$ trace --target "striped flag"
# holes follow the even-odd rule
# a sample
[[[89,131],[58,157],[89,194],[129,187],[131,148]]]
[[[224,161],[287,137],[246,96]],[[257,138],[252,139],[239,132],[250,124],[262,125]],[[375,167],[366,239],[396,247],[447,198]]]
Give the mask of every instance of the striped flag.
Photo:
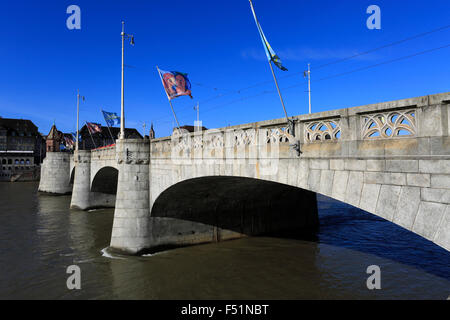
[[[102,131],[100,125],[95,123],[87,122],[86,123],[87,127],[91,135],[92,134],[93,134],[97,132],[101,132]]]

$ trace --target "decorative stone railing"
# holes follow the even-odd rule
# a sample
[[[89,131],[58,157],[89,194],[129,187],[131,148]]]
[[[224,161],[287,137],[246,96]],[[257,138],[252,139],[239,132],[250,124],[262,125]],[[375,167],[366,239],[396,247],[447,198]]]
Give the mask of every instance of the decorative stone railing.
[[[316,121],[308,122],[304,124],[305,130],[305,143],[315,142],[319,142],[327,140],[337,140],[340,138],[341,130],[340,123],[339,119],[332,119],[330,120],[320,120]]]
[[[415,136],[417,131],[416,124],[416,109],[410,109],[406,110],[399,110],[387,112],[378,112],[361,116],[362,120],[361,122],[362,126],[361,133],[362,131],[362,139],[368,139],[391,138],[403,136]]]
[[[294,155],[301,157],[352,157],[421,155],[450,155],[449,145],[450,127],[450,93],[435,95],[329,111],[292,117],[295,121],[294,132],[291,133],[284,118],[192,133],[185,132],[177,136],[153,139],[151,143],[152,158],[162,158],[177,157],[194,158],[207,155],[217,158],[231,156],[240,157],[245,153],[246,158],[265,156],[266,149],[271,150],[276,146],[279,157],[290,157]]]

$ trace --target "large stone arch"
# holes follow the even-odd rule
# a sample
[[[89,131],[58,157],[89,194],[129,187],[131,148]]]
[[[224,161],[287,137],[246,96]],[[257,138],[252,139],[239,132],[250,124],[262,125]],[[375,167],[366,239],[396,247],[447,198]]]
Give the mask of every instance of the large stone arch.
[[[119,170],[111,166],[101,167],[95,174],[94,172],[90,188],[92,192],[98,192],[107,194],[116,195],[117,191],[118,179]]]
[[[150,180],[150,211],[160,195],[173,185],[185,180],[210,176],[229,176],[258,179],[291,186],[318,193],[353,206],[392,222],[437,244],[449,250],[450,246],[449,230],[450,206],[448,202],[450,198],[450,191],[443,189],[436,189],[430,188],[425,174],[407,173],[408,167],[420,161],[391,160],[338,158],[323,159],[312,158],[308,159],[280,159],[277,165],[277,169],[270,175],[262,175],[257,163],[228,163],[218,161],[214,164],[201,163],[197,164],[166,165],[167,160],[154,161],[151,169]]]
[[[160,194],[152,206],[150,217],[152,225],[152,247],[165,246],[176,246],[194,243],[218,241],[236,238],[249,235],[288,235],[292,237],[301,237],[313,230],[318,226],[317,206],[315,193],[284,184],[252,178],[225,176],[206,176],[181,181],[169,187]]]

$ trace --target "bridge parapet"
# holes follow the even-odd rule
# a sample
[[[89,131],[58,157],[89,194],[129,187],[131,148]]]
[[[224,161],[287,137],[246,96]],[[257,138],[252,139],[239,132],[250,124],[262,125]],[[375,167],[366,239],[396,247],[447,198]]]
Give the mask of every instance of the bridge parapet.
[[[285,119],[278,119],[192,133],[185,131],[178,135],[176,130],[172,136],[152,140],[151,153],[153,159],[208,159],[213,158],[217,160],[232,158],[245,158],[274,156],[273,152],[267,153],[270,148],[276,145],[279,158],[292,157],[292,145],[298,143],[302,153],[300,158],[359,158],[420,156],[425,157],[450,157],[450,93],[435,95],[394,101],[304,115],[294,117],[296,121],[294,135],[287,127]]]
[[[114,145],[97,149],[91,150],[91,155],[92,161],[105,160],[116,160],[116,146]]]

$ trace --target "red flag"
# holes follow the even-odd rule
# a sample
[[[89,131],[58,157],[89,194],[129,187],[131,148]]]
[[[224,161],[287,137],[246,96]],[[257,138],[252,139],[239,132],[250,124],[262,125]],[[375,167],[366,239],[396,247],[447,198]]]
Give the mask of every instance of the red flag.
[[[100,125],[95,123],[86,122],[87,127],[91,135],[92,134],[93,134],[97,132],[101,132],[102,131]]]

